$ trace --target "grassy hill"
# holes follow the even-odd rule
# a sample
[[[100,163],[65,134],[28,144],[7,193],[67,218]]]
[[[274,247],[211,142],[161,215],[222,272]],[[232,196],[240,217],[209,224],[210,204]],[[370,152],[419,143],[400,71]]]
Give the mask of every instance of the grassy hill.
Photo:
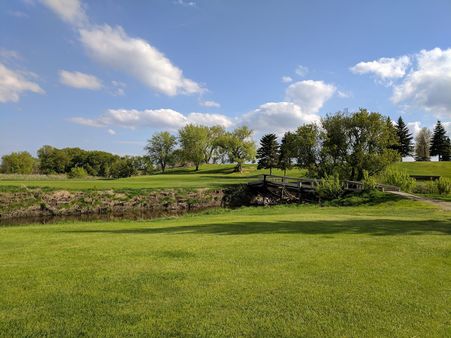
[[[33,175],[28,176],[18,175],[0,175],[0,189],[4,190],[8,187],[44,187],[52,189],[79,190],[100,189],[153,189],[176,188],[219,188],[233,184],[246,183],[261,174],[265,173],[269,173],[269,170],[257,170],[255,165],[245,165],[243,173],[233,173],[234,165],[212,165],[210,164],[201,166],[201,170],[197,172],[192,168],[183,168],[169,169],[166,174],[161,174],[142,176],[137,176],[129,178],[112,180],[95,178],[79,179],[68,179],[64,176],[55,176]],[[451,178],[451,162],[404,162],[394,164],[393,166],[407,171],[413,175],[438,175]],[[287,172],[288,176],[300,177],[305,175],[305,170],[293,169]],[[280,170],[273,170],[273,174],[281,175],[284,173]]]
[[[441,176],[451,178],[451,162],[400,162],[393,165],[395,167],[400,169],[405,170],[412,175],[430,175]]]
[[[255,165],[246,165],[242,173],[234,173],[234,165],[203,165],[198,172],[191,168],[183,168],[169,169],[166,174],[161,174],[142,176],[138,176],[122,179],[113,180],[89,178],[85,179],[68,179],[64,176],[52,176],[48,177],[41,175],[32,175],[28,176],[18,175],[0,175],[0,188],[13,187],[45,187],[55,189],[76,190],[99,189],[152,189],[175,188],[218,188],[233,184],[246,183],[251,180],[264,173],[269,173],[269,170],[257,170]],[[287,175],[298,176],[306,175],[304,170],[294,169],[287,172]],[[273,170],[273,174],[281,175],[284,173],[280,170]]]
[[[153,221],[78,223],[0,228],[0,336],[10,337],[21,336],[291,336],[323,337],[328,336],[390,336],[405,337],[446,336],[449,332],[449,265],[451,223],[449,214],[416,201],[396,200],[377,205],[344,208],[307,206],[287,206],[215,211],[202,214]]]

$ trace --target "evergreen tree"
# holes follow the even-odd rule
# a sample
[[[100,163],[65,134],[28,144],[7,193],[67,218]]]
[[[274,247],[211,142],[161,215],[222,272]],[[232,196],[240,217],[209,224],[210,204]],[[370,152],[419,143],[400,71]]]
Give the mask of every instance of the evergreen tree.
[[[438,160],[442,162],[444,153],[446,153],[447,149],[447,140],[446,131],[440,121],[437,121],[437,123],[434,129],[431,143],[430,152],[431,156],[438,156]]]
[[[431,133],[429,129],[427,128],[422,128],[415,138],[416,143],[415,148],[415,160],[418,161],[430,161],[430,149]]]
[[[277,136],[274,134],[267,134],[262,137],[260,141],[260,147],[257,151],[258,166],[256,167],[259,169],[265,168],[266,169],[270,168],[270,174],[272,174],[272,168],[277,167],[279,158],[279,145],[277,140]]]
[[[290,132],[286,132],[283,137],[281,141],[279,159],[279,168],[283,170],[286,176],[286,171],[292,167],[292,159],[296,157],[295,151],[296,147],[295,143],[296,141],[296,135]]]
[[[396,150],[398,151],[401,156],[401,160],[402,162],[402,158],[408,156],[412,155],[413,149],[413,145],[412,141],[413,139],[412,135],[403,120],[400,116],[397,122],[396,130],[398,141],[398,145],[396,146]]]
[[[442,154],[442,161],[451,161],[451,139],[448,137],[446,137],[446,142],[445,140],[446,145],[443,153]]]

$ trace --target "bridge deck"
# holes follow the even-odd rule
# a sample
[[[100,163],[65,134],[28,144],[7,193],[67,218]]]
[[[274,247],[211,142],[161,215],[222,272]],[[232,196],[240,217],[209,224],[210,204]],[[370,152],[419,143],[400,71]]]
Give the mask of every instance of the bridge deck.
[[[249,185],[254,186],[268,186],[280,188],[284,188],[288,190],[299,191],[297,192],[306,191],[315,191],[318,183],[322,181],[321,179],[297,178],[285,176],[269,175],[264,174],[258,181],[253,182],[249,182]],[[357,181],[343,180],[343,186],[344,190],[348,191],[357,192],[363,191],[365,186],[364,182]],[[399,187],[389,185],[379,184],[375,187],[379,190],[384,191],[400,191]]]

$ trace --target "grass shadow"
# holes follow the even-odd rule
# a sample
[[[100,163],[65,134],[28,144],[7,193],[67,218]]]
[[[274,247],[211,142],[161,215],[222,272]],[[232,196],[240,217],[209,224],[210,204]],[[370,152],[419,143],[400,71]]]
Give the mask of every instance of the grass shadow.
[[[95,229],[91,230],[85,229],[81,230],[65,231],[68,233],[97,233],[120,234],[141,234],[145,235],[162,234],[199,234],[232,235],[271,234],[296,234],[319,235],[344,234],[365,234],[377,236],[394,235],[418,235],[422,234],[451,235],[451,218],[447,220],[424,220],[418,221],[396,220],[384,219],[382,218],[373,220],[363,219],[357,219],[342,221],[329,220],[313,221],[286,221],[264,222],[232,222],[227,224],[221,223],[214,223],[202,225],[157,227],[113,229]]]

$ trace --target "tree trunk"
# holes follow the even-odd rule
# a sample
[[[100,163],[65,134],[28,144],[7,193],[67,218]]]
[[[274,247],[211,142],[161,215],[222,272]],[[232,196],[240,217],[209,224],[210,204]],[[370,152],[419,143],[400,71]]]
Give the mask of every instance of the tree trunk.
[[[196,164],[196,168],[195,171],[199,171],[199,164]]]

